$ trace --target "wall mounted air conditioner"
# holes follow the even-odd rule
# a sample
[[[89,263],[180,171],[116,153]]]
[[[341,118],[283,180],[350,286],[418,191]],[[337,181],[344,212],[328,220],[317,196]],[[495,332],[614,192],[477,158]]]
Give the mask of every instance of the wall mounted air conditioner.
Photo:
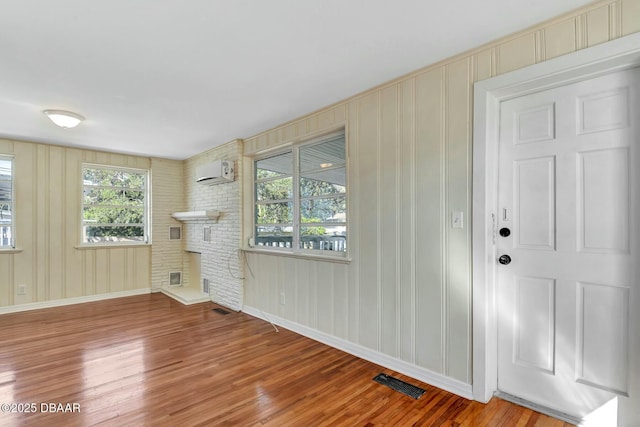
[[[234,171],[234,162],[230,160],[218,160],[202,165],[196,167],[196,182],[202,184],[211,185],[234,181],[235,176]]]

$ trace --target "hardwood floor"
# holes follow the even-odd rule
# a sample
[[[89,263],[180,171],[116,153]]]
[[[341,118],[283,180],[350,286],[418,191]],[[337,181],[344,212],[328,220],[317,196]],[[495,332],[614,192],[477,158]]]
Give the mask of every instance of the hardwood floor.
[[[222,315],[213,311],[215,304],[207,303],[185,306],[161,294],[152,294],[91,303],[11,314],[0,315],[0,403],[21,403],[9,410],[36,409],[30,413],[0,412],[0,426],[136,426],[141,425],[164,426],[410,426],[570,426],[565,423],[496,398],[486,405],[461,398],[283,329],[277,333],[270,324],[241,313]],[[415,400],[371,380],[381,371],[428,390],[420,399]],[[74,410],[79,406],[79,412],[62,412],[58,409]]]

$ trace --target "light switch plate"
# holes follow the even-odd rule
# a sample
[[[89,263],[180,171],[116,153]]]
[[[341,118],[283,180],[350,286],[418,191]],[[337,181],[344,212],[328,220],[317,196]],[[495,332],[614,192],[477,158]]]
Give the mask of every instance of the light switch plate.
[[[462,229],[463,227],[463,212],[461,211],[454,211],[453,213],[452,211],[451,227],[454,228]]]

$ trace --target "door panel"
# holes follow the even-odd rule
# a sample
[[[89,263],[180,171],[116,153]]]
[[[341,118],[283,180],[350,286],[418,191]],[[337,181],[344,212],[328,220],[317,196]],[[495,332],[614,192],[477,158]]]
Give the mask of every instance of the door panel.
[[[551,279],[531,277],[517,277],[516,281],[517,291],[516,300],[517,304],[516,311],[518,315],[514,322],[514,338],[513,361],[518,364],[550,373],[554,373],[555,365],[554,357],[555,351],[555,280]]]
[[[629,288],[587,283],[578,283],[579,303],[577,328],[578,332],[577,353],[577,381],[626,396],[627,392],[627,380],[629,316]],[[600,319],[609,319],[605,323]]]
[[[629,149],[625,147],[578,153],[579,164],[578,191],[579,205],[578,209],[579,233],[579,251],[592,252],[628,253],[630,224],[629,223]],[[603,170],[609,172],[604,175]],[[617,191],[610,191],[613,187]]]
[[[639,117],[638,99],[639,71],[635,69],[615,73],[509,100],[501,104],[500,130],[499,211],[498,229],[507,227],[513,232],[507,237],[497,236],[498,255],[507,254],[513,259],[509,265],[498,265],[498,387],[501,391],[582,419],[614,398],[633,398],[640,390],[640,381],[630,374],[639,370],[640,350],[640,327],[635,320],[640,309],[639,285],[640,277],[640,186],[638,180],[640,133],[633,117]]]
[[[555,251],[555,157],[544,157],[543,158],[518,160],[514,162],[514,185],[516,198],[514,202],[514,231],[518,242],[517,247],[522,248],[548,250]]]

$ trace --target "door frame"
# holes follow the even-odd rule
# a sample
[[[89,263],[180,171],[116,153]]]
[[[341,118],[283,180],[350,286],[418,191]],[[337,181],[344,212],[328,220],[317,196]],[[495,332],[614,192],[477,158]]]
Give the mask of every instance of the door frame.
[[[473,372],[472,392],[475,400],[487,403],[497,390],[498,371],[497,366],[497,336],[496,251],[495,238],[497,221],[499,116],[500,103],[505,100],[535,92],[564,85],[613,72],[640,66],[640,33],[635,33],[606,43],[582,50],[476,83],[474,89],[472,236],[473,264],[472,306],[473,314],[472,350]]]

